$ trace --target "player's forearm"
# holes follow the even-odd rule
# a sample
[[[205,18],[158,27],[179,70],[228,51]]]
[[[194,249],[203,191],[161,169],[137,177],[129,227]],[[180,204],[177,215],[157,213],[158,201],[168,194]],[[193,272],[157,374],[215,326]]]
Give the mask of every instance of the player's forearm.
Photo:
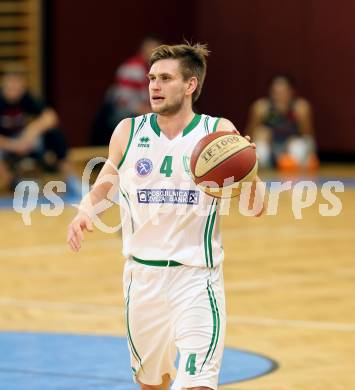
[[[89,193],[85,195],[80,203],[79,208],[79,213],[82,212],[88,215],[92,221],[97,216],[101,214],[108,208],[112,205],[112,200],[110,194],[113,187],[112,183],[102,182],[104,183],[95,183],[93,187]]]

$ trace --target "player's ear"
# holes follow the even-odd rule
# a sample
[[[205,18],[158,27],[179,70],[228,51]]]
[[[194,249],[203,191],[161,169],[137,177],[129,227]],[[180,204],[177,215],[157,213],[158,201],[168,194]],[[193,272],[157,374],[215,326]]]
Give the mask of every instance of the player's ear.
[[[186,91],[188,95],[192,95],[195,90],[196,90],[198,83],[198,81],[196,77],[194,75],[193,77],[189,78],[188,83],[187,91]]]

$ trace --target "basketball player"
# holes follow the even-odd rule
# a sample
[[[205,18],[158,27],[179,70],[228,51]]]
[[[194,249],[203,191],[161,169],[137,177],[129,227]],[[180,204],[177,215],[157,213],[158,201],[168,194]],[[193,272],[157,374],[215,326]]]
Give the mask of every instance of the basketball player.
[[[186,389],[201,390],[216,389],[222,358],[226,319],[222,267],[223,255],[218,224],[218,201],[200,191],[190,177],[187,163],[195,144],[208,133],[221,130],[236,131],[235,127],[229,120],[193,113],[192,104],[199,98],[205,77],[207,49],[204,45],[182,45],[173,46],[163,45],[154,50],[150,60],[149,83],[150,100],[153,113],[121,121],[114,132],[109,147],[109,157],[91,191],[82,201],[80,211],[68,227],[68,243],[75,252],[80,249],[84,229],[92,232],[96,206],[111,193],[113,184],[104,180],[105,175],[119,175],[119,185],[123,234],[123,252],[126,259],[124,274],[124,292],[126,303],[126,315],[127,333],[133,375],[142,390],[168,389],[170,380],[175,379],[171,389],[177,390]],[[174,366],[177,350],[180,356],[177,372]]]

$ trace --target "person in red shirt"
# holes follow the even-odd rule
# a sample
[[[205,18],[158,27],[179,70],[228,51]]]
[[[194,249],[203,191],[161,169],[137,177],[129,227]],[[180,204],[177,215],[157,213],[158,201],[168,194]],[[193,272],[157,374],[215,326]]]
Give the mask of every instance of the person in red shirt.
[[[148,60],[153,50],[161,44],[160,40],[156,37],[152,36],[147,36],[142,42],[137,53],[123,62],[116,70],[114,83],[108,91],[103,105],[100,109],[94,121],[92,137],[92,144],[97,145],[106,145],[110,140],[113,130],[122,119],[129,117],[141,115],[150,112],[150,107],[148,91],[148,80],[147,76],[148,70]]]
[[[156,38],[148,37],[143,40],[138,53],[134,56],[126,60],[123,64],[119,66],[116,72],[116,78],[113,93],[120,115],[126,117],[140,115],[150,111],[148,88],[148,81],[147,74],[149,69],[148,66],[148,61],[152,51],[161,44]]]

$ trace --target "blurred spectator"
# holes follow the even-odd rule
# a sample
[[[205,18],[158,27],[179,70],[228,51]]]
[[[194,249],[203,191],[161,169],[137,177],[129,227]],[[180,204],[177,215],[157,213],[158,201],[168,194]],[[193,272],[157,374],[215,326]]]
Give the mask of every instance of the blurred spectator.
[[[0,94],[0,177],[3,185],[9,188],[13,187],[20,180],[18,167],[20,162],[27,161],[29,157],[37,161],[42,167],[54,170],[58,169],[66,177],[68,186],[77,185],[69,163],[66,158],[67,154],[67,147],[63,136],[57,128],[58,124],[58,116],[53,109],[45,106],[42,102],[31,95],[27,88],[26,70],[17,66],[5,72],[2,78]]]
[[[252,135],[253,139],[256,144],[259,157],[259,163],[261,167],[269,167],[277,165],[280,169],[296,169],[300,167],[315,168],[318,166],[318,161],[315,151],[314,133],[312,117],[312,110],[309,103],[306,99],[296,96],[293,81],[290,77],[283,75],[278,75],[272,79],[268,98],[262,98],[253,103],[247,128],[247,132]]]
[[[116,72],[114,85],[108,90],[104,103],[97,114],[94,122],[91,143],[95,145],[106,145],[110,142],[111,135],[114,129],[121,120],[128,117],[141,115],[150,111],[147,74],[149,69],[148,63],[151,53],[160,43],[159,39],[152,36],[148,36],[143,40],[137,53],[132,57],[128,59],[119,66]]]

